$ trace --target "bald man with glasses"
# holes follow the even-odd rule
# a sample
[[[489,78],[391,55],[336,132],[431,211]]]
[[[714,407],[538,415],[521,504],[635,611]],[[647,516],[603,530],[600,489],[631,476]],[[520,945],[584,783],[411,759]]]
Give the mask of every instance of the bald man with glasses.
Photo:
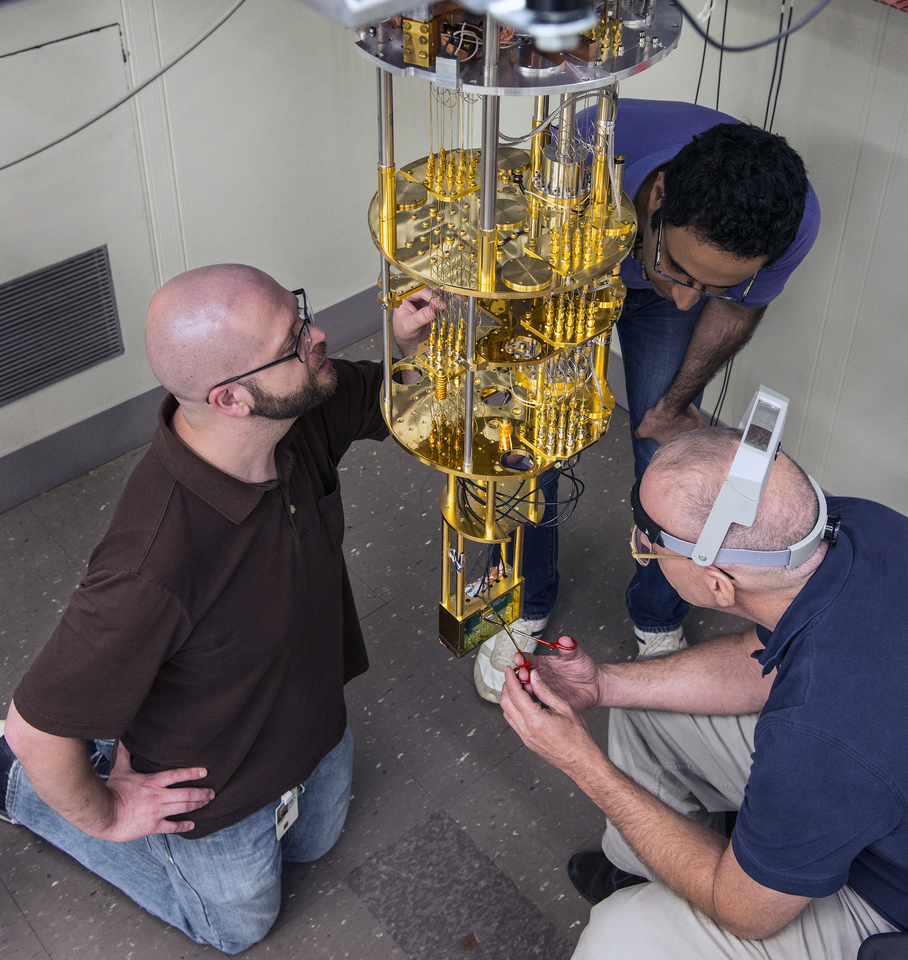
[[[192,939],[233,955],[265,936],[279,910],[281,863],[317,861],[341,834],[350,798],[353,747],[346,720],[343,686],[369,666],[342,551],[344,523],[336,465],[353,441],[388,434],[379,409],[381,365],[328,359],[325,333],[316,326],[305,290],[290,291],[256,268],[230,263],[191,270],[167,282],[151,301],[146,324],[146,351],[152,370],[168,391],[151,448],[132,472],[111,524],[53,635],[16,688],[0,747],[0,815],[39,834]],[[407,301],[394,314],[395,337],[404,355],[414,352],[433,318],[434,308]]]
[[[607,821],[601,850],[574,854],[567,868],[576,889],[594,905],[574,960],[853,960],[865,937],[908,929],[908,712],[903,684],[908,672],[908,599],[904,565],[884,555],[908,536],[908,518],[872,501],[829,496],[789,458],[768,448],[769,477],[750,524],[728,520],[742,484],[730,482],[742,441],[741,431],[707,428],[681,434],[661,447],[632,492],[631,550],[639,565],[657,565],[682,598],[697,606],[731,613],[754,622],[753,628],[678,651],[621,664],[595,664],[579,647],[536,659],[526,691],[510,669],[501,701],[505,717],[527,745],[568,776],[598,805]],[[581,714],[594,708],[610,708],[607,750],[595,743]],[[725,829],[727,811],[738,812],[730,838]]]

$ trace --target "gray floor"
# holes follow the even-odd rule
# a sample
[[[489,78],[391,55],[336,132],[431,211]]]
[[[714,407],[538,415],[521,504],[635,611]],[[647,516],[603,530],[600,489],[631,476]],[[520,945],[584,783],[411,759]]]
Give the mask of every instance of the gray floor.
[[[346,688],[350,722],[356,743],[354,795],[345,832],[331,854],[312,866],[285,868],[283,909],[271,934],[242,957],[279,957],[442,960],[470,953],[478,960],[569,957],[588,916],[588,906],[571,887],[564,866],[573,852],[596,846],[603,827],[602,814],[568,779],[523,747],[496,707],[479,699],[472,685],[472,657],[455,660],[436,641],[440,546],[438,495],[443,480],[390,442],[356,444],[340,466],[347,524],[345,550],[373,667]],[[0,824],[0,954],[6,960],[171,960],[222,955],[186,939],[24,828]],[[0,516],[0,695],[3,712],[20,677],[55,625],[143,447]],[[587,490],[573,516],[561,528],[561,595],[546,636],[570,632],[599,660],[622,661],[636,654],[622,596],[633,565],[627,546],[632,463],[626,413],[616,410],[609,435],[584,454],[579,471]],[[697,609],[687,620],[687,633],[694,641],[741,624]],[[373,336],[339,354],[378,359],[379,345]],[[606,716],[589,717],[596,735],[605,736]]]

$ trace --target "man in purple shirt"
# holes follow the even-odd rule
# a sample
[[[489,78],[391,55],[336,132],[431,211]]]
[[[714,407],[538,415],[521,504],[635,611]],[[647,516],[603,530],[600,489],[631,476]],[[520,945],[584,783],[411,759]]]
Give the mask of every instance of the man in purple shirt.
[[[708,108],[679,102],[621,99],[616,128],[616,154],[625,156],[624,192],[634,200],[638,221],[638,239],[620,274],[629,290],[617,327],[625,375],[636,475],[639,479],[659,445],[679,433],[704,426],[699,407],[706,383],[751,337],[765,310],[813,245],[819,226],[819,205],[800,157],[783,138]],[[627,608],[643,655],[685,648],[682,624],[689,608],[654,565],[638,569],[627,591]],[[546,625],[558,592],[556,526],[527,527],[524,553],[525,597],[523,618],[512,626],[531,653]],[[504,632],[486,642],[477,654],[474,676],[479,694],[496,702],[514,649]],[[577,116],[577,132],[589,140],[595,115],[588,109]],[[557,501],[556,474],[545,485],[547,502]]]

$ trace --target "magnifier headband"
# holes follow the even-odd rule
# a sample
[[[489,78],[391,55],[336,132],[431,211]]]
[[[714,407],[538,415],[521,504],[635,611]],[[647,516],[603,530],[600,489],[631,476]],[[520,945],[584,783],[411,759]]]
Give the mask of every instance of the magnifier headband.
[[[785,566],[792,570],[808,559],[826,534],[828,517],[826,500],[820,487],[812,478],[808,478],[817,496],[819,506],[817,523],[807,537],[783,550],[767,551],[720,548],[732,523],[752,527],[764,496],[772,469],[779,450],[789,403],[789,399],[761,385],[751,402],[739,426],[743,436],[727,476],[696,543],[681,540],[666,533],[644,512],[639,497],[639,480],[635,483],[631,496],[635,522],[652,543],[661,545],[691,559],[701,567],[716,563],[737,563],[761,566]]]

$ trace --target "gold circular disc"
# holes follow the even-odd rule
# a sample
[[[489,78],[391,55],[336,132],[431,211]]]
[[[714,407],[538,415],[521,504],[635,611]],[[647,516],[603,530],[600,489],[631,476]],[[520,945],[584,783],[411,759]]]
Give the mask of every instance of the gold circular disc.
[[[521,257],[510,261],[502,267],[501,274],[502,282],[510,289],[521,292],[535,293],[546,289],[550,286],[553,274],[553,268],[548,262],[531,257]]]
[[[530,163],[530,155],[528,151],[520,148],[500,146],[498,152],[497,162],[498,170],[502,172],[515,173],[521,173],[529,167]]]
[[[519,229],[525,221],[527,216],[527,203],[521,198],[505,198],[499,197],[496,204],[496,224],[499,230],[511,231]]]
[[[398,211],[408,211],[417,209],[425,203],[428,192],[424,186],[402,177],[398,176],[396,180],[395,197]]]

